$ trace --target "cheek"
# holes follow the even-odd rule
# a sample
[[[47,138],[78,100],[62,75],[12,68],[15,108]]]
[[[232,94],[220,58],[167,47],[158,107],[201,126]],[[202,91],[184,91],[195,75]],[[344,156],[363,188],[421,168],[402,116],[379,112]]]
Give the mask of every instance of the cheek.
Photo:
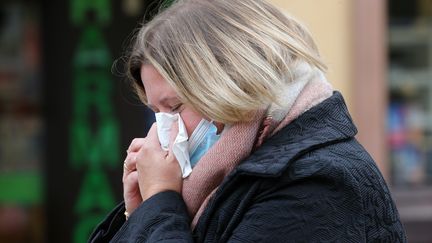
[[[201,116],[197,113],[193,111],[188,109],[184,109],[181,113],[180,115],[184,123],[189,137],[190,137],[194,130],[197,126],[203,117]]]

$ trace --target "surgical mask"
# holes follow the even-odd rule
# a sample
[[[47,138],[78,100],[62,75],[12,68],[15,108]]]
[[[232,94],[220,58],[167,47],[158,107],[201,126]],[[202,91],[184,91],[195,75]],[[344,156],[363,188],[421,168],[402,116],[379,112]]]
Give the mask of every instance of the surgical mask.
[[[217,127],[210,121],[205,120],[207,119],[202,119],[192,134],[189,140],[189,148],[190,162],[192,167],[194,167],[204,154],[217,142],[221,135],[217,135]]]
[[[172,146],[172,150],[181,168],[183,178],[186,178],[192,172],[192,168],[219,138],[220,136],[216,134],[217,130],[216,126],[212,122],[202,119],[188,140],[187,132],[184,123],[179,114],[160,113],[156,113],[156,119],[158,136],[162,149],[168,152],[171,128],[174,122],[178,122],[179,131]]]

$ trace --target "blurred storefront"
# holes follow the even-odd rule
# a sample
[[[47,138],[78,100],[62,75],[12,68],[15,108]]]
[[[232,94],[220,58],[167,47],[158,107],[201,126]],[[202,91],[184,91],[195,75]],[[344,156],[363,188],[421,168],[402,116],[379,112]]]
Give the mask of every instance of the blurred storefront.
[[[155,13],[160,1],[123,0],[119,1],[105,0],[33,1],[20,0],[0,2],[0,242],[84,242],[90,231],[106,212],[121,200],[121,182],[122,160],[130,140],[144,135],[154,116],[135,99],[121,72],[121,61],[131,33],[141,20],[144,13],[148,17]],[[344,94],[359,131],[358,137],[377,162],[392,190],[409,237],[409,242],[432,242],[432,115],[432,2],[427,0],[325,0],[268,0],[302,20],[312,32],[329,67],[328,78],[336,88]]]
[[[118,1],[103,0],[99,1],[76,0],[64,1],[20,1],[1,1],[0,30],[0,234],[0,242],[85,242],[92,229],[121,199],[121,185],[122,163],[128,145],[134,137],[143,137],[154,117],[135,97],[122,75],[122,59],[130,34],[142,19],[142,15],[152,2],[136,0]],[[155,12],[149,10],[148,15]],[[118,65],[113,66],[117,59]]]
[[[398,203],[401,216],[404,220],[408,232],[414,242],[432,242],[432,197],[432,2],[427,0],[405,1],[401,0],[389,1],[388,16],[389,35],[388,44],[388,84],[387,135],[389,158],[391,166],[391,180]]]
[[[41,72],[42,65],[40,4],[32,2],[25,3],[12,1],[1,1],[0,6],[0,242],[42,242],[45,222],[44,212],[43,187],[42,181],[44,157],[44,146],[43,137],[45,129],[42,108],[43,90]]]

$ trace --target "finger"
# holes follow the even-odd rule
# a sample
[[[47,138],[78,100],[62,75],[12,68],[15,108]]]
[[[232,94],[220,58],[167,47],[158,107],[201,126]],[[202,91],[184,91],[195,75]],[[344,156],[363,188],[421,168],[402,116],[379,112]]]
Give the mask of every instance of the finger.
[[[124,162],[124,169],[129,172],[132,171],[136,170],[137,157],[138,153],[136,152],[131,152],[130,154],[129,152]]]
[[[136,165],[137,161],[137,153],[129,153],[125,160],[123,164],[123,175],[122,179],[124,183],[125,178],[131,174],[137,171]]]
[[[130,192],[135,190],[139,187],[138,182],[138,171],[134,171],[132,172],[126,176],[123,176],[122,181],[124,188],[124,193],[130,193]]]
[[[130,145],[127,150],[128,153],[132,152],[136,152],[140,150],[140,149],[143,145],[145,142],[145,138],[137,138],[133,139]]]
[[[150,146],[148,147],[156,148],[160,148],[161,150],[161,147],[158,136],[157,131],[157,125],[155,121],[151,127],[148,133],[146,139],[146,143]]]
[[[124,175],[122,181],[124,184],[128,184],[129,186],[133,184],[138,183],[138,171],[134,171],[127,175]]]

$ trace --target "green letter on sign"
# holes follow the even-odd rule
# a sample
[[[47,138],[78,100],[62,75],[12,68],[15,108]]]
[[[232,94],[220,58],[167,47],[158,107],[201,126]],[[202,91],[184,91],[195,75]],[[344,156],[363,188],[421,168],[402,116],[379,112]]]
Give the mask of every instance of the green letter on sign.
[[[98,132],[92,133],[90,123],[82,120],[77,120],[72,124],[71,131],[71,141],[70,146],[71,161],[75,169],[86,166],[92,169],[102,169],[104,165],[108,165],[112,168],[119,167],[119,163],[118,136],[119,136],[117,123],[112,118],[104,121],[98,128]]]
[[[101,25],[107,24],[110,20],[111,16],[110,8],[111,6],[110,0],[71,0],[71,17],[72,23],[77,26],[81,25],[85,25],[86,23],[91,21]],[[93,18],[89,20],[89,15],[93,13]]]
[[[114,204],[114,199],[112,195],[108,181],[105,174],[100,170],[89,170],[83,182],[78,200],[75,210],[78,214],[84,216],[91,212],[102,212],[104,213],[110,210]]]
[[[99,223],[103,220],[103,215],[97,214],[88,214],[85,219],[83,219],[77,227],[75,231],[73,242],[77,243],[81,243],[89,241],[88,240],[90,235],[95,227]]]

